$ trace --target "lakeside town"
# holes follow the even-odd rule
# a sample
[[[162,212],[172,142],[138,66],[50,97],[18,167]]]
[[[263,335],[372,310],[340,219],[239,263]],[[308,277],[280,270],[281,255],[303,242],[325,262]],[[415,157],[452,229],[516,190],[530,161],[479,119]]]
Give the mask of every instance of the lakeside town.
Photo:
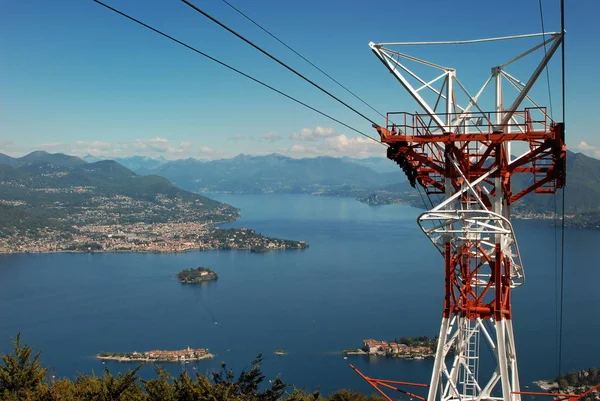
[[[164,178],[153,176],[139,176],[115,162],[111,161],[89,165],[82,161],[82,166],[67,167],[43,163],[0,180],[2,191],[0,202],[0,253],[104,252],[177,252],[220,249],[245,250],[256,252],[291,249],[302,249],[309,246],[304,242],[267,237],[248,228],[220,229],[215,225],[234,221],[240,217],[241,211],[235,207],[177,188]],[[96,185],[79,185],[83,182],[92,182]]]
[[[102,352],[97,355],[96,358],[102,360],[109,360],[121,362],[186,362],[212,358],[215,356],[207,351],[209,349],[193,349],[188,346],[187,349],[170,351],[166,350],[155,350],[143,352],[119,353],[119,352],[112,353],[106,352]]]
[[[422,359],[434,356],[437,342],[437,338],[430,338],[426,336],[413,338],[405,337],[392,341],[384,341],[372,339],[364,339],[362,348],[350,348],[343,351],[344,355],[367,355],[378,356],[395,357],[416,360]]]
[[[186,223],[143,223],[127,224],[73,226],[73,233],[67,233],[62,230],[47,227],[39,231],[35,236],[19,233],[0,238],[0,253],[41,253],[64,252],[149,252],[154,253],[191,251],[196,250],[248,250],[254,252],[262,252],[293,249],[303,249],[308,247],[307,242],[266,237],[249,228],[223,229],[215,228],[209,223],[184,222]]]

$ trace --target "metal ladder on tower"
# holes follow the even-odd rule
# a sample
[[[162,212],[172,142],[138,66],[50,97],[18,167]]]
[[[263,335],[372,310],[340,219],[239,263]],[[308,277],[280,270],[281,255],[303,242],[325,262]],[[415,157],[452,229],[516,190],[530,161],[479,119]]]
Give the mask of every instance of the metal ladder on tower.
[[[479,360],[479,325],[474,321],[466,321],[466,329],[465,334],[467,338],[465,356],[462,385],[463,389],[463,397],[475,399],[478,395],[479,387],[476,378],[478,376]]]

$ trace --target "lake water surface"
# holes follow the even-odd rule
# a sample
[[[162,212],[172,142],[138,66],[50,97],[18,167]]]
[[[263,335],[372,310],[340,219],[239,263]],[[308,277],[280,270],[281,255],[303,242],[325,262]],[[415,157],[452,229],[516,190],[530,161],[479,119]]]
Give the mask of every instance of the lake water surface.
[[[367,375],[398,380],[428,382],[433,362],[367,357],[342,358],[341,349],[361,346],[363,338],[392,339],[402,336],[437,335],[440,323],[443,285],[443,261],[414,222],[421,210],[401,205],[370,207],[351,199],[290,195],[217,195],[213,197],[243,209],[243,218],[225,226],[253,228],[264,235],[305,240],[311,245],[307,250],[257,254],[244,251],[218,251],[163,254],[106,253],[102,254],[29,254],[0,256],[0,354],[10,350],[10,337],[21,331],[26,342],[43,351],[42,359],[56,375],[73,377],[79,372],[101,372],[106,365],[115,373],[134,366],[112,362],[103,365],[93,357],[100,351],[140,351],[154,349],[209,348],[217,358],[187,365],[167,364],[168,370],[177,375],[182,369],[213,370],[223,361],[236,370],[246,367],[259,352],[265,356],[264,371],[270,378],[280,373],[285,382],[327,393],[342,387],[371,393],[370,388],[347,365],[352,362]],[[515,226],[527,277],[527,284],[513,292],[514,323],[522,383],[556,376],[556,319],[554,230],[547,222],[515,221]],[[600,243],[600,231],[566,230],[566,243],[563,365],[565,369],[600,366],[600,269],[594,252]],[[202,265],[214,269],[220,276],[218,281],[196,286],[180,284],[173,276],[180,270]],[[141,375],[152,376],[152,366],[143,367]],[[273,355],[278,348],[288,352],[285,356]]]

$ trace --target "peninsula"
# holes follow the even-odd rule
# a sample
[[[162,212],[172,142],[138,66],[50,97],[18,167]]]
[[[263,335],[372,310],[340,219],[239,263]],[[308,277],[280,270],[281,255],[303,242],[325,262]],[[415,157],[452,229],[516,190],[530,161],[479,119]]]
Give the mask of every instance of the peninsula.
[[[176,187],[166,179],[158,176],[140,176],[116,162],[108,160],[90,163],[73,156],[35,152],[22,158],[15,159],[5,156],[0,168],[0,253],[101,252],[177,252],[222,249],[258,252],[307,248],[304,242],[267,237],[246,228],[217,229],[216,224],[234,221],[241,215],[240,209]]]
[[[186,284],[197,283],[214,280],[218,278],[218,276],[215,272],[210,269],[203,267],[199,267],[195,269],[187,269],[183,270],[176,275],[177,279],[182,283]]]
[[[144,352],[133,352],[129,353],[117,352],[102,352],[97,355],[96,358],[102,360],[110,360],[122,362],[186,362],[212,358],[215,356],[207,351],[209,349],[193,349],[189,347],[187,349],[171,351],[165,350],[155,350]]]

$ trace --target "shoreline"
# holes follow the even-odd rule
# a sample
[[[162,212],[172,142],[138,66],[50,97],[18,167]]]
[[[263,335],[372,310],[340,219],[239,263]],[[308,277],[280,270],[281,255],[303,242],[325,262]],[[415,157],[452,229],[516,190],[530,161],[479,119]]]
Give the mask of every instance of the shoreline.
[[[101,360],[105,361],[106,360],[120,362],[156,362],[179,363],[183,363],[191,361],[197,361],[207,359],[212,359],[216,355],[209,353],[197,356],[183,359],[161,358],[151,358],[147,357],[143,358],[131,358],[123,356],[106,356],[96,355],[95,358]]]
[[[93,251],[71,250],[40,251],[32,251],[6,252],[0,251],[0,255],[13,255],[36,254],[57,254],[62,253],[85,254],[96,254],[119,253],[166,254],[179,254],[189,252],[201,252],[224,251],[246,251],[252,253],[265,253],[287,251],[301,251],[306,249],[310,246],[303,248],[282,248],[280,249],[276,248],[263,251],[259,251],[243,248],[222,248],[208,249],[198,248],[175,251],[170,250],[160,251],[152,250],[154,251],[140,250],[101,250]]]
[[[82,253],[86,254],[101,253],[136,253],[173,254],[198,251],[231,250],[248,251],[254,253],[263,253],[288,250],[303,250],[311,246],[303,240],[294,240],[265,236],[250,228],[223,228],[215,227],[215,223],[208,224],[208,228],[203,227],[191,227],[192,232],[198,237],[185,241],[172,236],[173,227],[166,224],[157,228],[145,223],[140,223],[139,228],[134,225],[124,229],[138,229],[134,231],[121,233],[114,237],[112,233],[107,230],[121,230],[121,226],[93,226],[102,230],[99,238],[95,237],[84,238],[86,242],[79,239],[71,240],[69,246],[64,246],[62,250],[60,246],[44,246],[38,248],[38,244],[21,244],[14,249],[4,245],[0,246],[0,255],[22,254]],[[163,230],[159,240],[150,237],[158,230]],[[123,238],[128,235],[134,238]]]
[[[548,391],[554,389],[558,389],[559,387],[557,382],[548,380],[537,380],[532,382],[535,385],[544,390]]]
[[[364,351],[360,352],[354,351],[347,352],[342,350],[342,355],[347,356],[360,356],[377,357],[392,358],[396,358],[408,360],[422,360],[436,357],[435,354],[411,355],[398,354],[398,355],[394,354],[376,353],[369,353]]]

